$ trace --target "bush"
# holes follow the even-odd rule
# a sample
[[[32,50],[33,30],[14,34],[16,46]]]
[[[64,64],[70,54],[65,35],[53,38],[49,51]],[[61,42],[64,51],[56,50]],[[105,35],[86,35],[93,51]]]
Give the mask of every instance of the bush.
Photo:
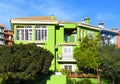
[[[91,82],[92,81],[88,79],[84,79],[77,81],[79,80],[73,79],[68,78],[67,80],[67,84],[95,84]]]
[[[75,84],[95,84],[90,81],[92,80],[87,79],[83,79],[79,81],[78,82],[77,80]]]
[[[0,46],[0,77],[2,77],[4,82],[8,82],[6,84],[23,84],[22,80],[23,81],[32,80],[33,80],[38,77],[42,77],[42,75],[44,75],[48,74],[50,66],[51,66],[51,63],[53,58],[53,54],[49,51],[40,47],[38,47],[34,44],[16,44],[14,45],[9,47],[7,46]],[[11,83],[11,81],[14,81],[14,83]],[[21,82],[22,82],[22,83],[19,83]]]
[[[69,70],[61,69],[60,72],[65,75],[66,75],[72,72],[73,71]]]

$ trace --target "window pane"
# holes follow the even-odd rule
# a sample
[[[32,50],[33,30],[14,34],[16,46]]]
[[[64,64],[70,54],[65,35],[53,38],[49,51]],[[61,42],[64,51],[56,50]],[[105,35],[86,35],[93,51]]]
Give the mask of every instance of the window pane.
[[[36,40],[46,41],[47,39],[47,31],[46,26],[42,26],[38,25],[34,27],[36,27],[36,32],[35,30],[36,34]]]
[[[17,29],[17,33],[15,34],[17,34],[17,38],[15,39],[20,40],[20,29]]]
[[[28,40],[28,31],[29,30],[25,29],[25,40]]]
[[[21,29],[21,40],[24,40],[24,29]]]

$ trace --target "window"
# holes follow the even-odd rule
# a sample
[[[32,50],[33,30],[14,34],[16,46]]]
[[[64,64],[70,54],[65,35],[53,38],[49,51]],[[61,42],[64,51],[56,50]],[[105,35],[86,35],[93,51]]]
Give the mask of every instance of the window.
[[[4,32],[4,28],[2,27],[0,27],[0,32]]]
[[[76,68],[76,65],[72,64],[63,64],[62,66],[61,64],[61,69],[70,70],[73,72],[75,72]]]
[[[32,26],[17,26],[16,30],[17,32],[17,40],[32,40]],[[20,29],[20,27],[21,27],[21,28]]]
[[[90,39],[94,39],[94,33],[92,32],[88,32],[88,38]]]
[[[72,54],[73,50],[72,52],[72,46],[64,46],[63,49],[63,55],[62,53],[63,57],[62,59],[65,60],[72,60],[73,58],[73,52]]]
[[[36,36],[35,40],[37,40],[46,41],[47,39],[47,30],[46,26],[42,25],[44,26],[40,25],[36,25],[35,28],[35,32]]]
[[[72,65],[64,65],[64,69],[67,70],[71,70],[72,72]]]
[[[65,34],[64,39],[65,42],[68,42],[68,34]]]

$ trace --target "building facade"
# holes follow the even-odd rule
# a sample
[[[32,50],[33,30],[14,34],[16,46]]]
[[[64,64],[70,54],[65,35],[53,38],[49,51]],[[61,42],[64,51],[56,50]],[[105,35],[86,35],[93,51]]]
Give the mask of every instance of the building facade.
[[[47,16],[49,17],[43,16],[37,16],[39,17],[34,17],[18,18],[14,18],[9,21],[11,21],[11,25],[14,32],[14,43],[18,43],[16,44],[23,43],[25,44],[30,43],[35,43],[38,47],[42,47],[51,51],[53,54],[55,56],[51,66],[51,69],[57,71],[62,69],[69,70],[73,71],[73,72],[77,69],[76,65],[76,61],[73,57],[74,49],[78,46],[80,46],[80,42],[82,42],[82,39],[87,36],[91,39],[98,38],[101,29],[105,30],[104,29],[98,26],[93,26],[89,24],[89,18],[85,18],[82,22],[75,22],[61,21],[57,20],[54,16]],[[102,36],[102,33],[101,34]]]
[[[5,26],[2,24],[0,24],[0,45],[5,45],[4,32]]]
[[[10,30],[6,29],[5,28],[4,33],[5,45],[7,46],[11,46],[13,43],[13,32]]]
[[[117,35],[117,47],[120,48],[120,30]]]

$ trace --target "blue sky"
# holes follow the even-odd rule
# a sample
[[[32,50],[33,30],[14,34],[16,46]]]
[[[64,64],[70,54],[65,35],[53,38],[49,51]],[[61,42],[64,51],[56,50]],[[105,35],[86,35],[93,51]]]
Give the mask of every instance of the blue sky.
[[[3,23],[7,28],[11,29],[10,24],[10,18],[20,17],[37,16],[47,16],[54,15],[57,19],[62,20],[67,20],[77,22],[82,21],[80,20],[86,17],[89,17],[90,19],[90,24],[97,26],[99,22],[104,22],[105,26],[105,28],[109,29],[114,28],[118,28],[120,31],[120,4],[120,0],[0,0],[0,23]]]

